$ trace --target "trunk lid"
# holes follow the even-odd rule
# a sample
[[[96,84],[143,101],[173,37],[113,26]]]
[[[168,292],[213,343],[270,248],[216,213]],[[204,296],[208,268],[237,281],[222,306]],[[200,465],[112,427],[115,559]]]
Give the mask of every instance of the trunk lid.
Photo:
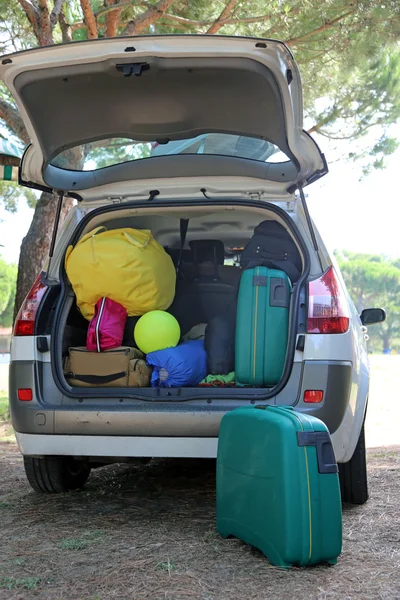
[[[215,189],[224,192],[227,178],[242,180],[235,189],[246,189],[245,181],[258,182],[260,190],[283,196],[327,173],[326,163],[317,145],[303,129],[303,112],[301,79],[297,66],[288,48],[281,42],[249,38],[187,35],[108,39],[59,45],[16,53],[2,58],[0,74],[16,101],[32,142],[21,159],[20,182],[32,187],[62,190],[87,201],[118,194],[144,195],[161,182],[167,189],[175,180],[213,182]]]

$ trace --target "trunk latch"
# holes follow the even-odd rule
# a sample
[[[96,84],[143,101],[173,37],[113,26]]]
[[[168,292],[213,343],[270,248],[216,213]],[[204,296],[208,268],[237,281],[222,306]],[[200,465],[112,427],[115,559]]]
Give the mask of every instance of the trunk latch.
[[[137,76],[141,75],[143,71],[146,71],[150,69],[150,64],[143,62],[141,63],[133,63],[117,64],[116,67],[117,71],[121,72],[124,77],[129,77],[133,75]]]

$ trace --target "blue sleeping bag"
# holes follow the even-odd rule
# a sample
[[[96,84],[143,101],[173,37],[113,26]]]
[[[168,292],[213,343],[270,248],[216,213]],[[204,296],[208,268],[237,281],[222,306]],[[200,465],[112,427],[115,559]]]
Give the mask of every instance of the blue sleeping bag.
[[[204,347],[204,340],[191,340],[183,343],[175,347],[157,351],[147,354],[146,360],[149,365],[153,367],[151,382],[151,387],[178,387],[197,386],[207,375],[207,356]]]

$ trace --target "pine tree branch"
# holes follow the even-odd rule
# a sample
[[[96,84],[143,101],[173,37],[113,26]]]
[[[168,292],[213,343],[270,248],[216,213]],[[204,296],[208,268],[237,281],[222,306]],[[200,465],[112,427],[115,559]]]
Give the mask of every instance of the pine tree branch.
[[[96,12],[95,15],[96,19],[111,12],[118,10],[123,10],[123,9],[137,5],[144,5],[148,7],[153,5],[143,2],[143,0],[124,0],[126,1],[112,3],[105,0],[105,6]]]
[[[337,23],[343,20],[347,17],[355,13],[357,9],[354,9],[347,12],[332,20],[326,20],[323,25],[303,35],[285,40],[285,44],[289,46],[295,45],[300,42],[307,41],[312,37],[320,33],[324,32],[332,27]]]
[[[64,14],[63,11],[61,11],[58,18],[61,31],[62,35],[62,40],[65,44],[72,41],[72,30],[73,32],[72,26],[68,23]],[[82,27],[84,27],[84,23],[82,23]]]
[[[114,37],[117,35],[119,20],[123,9],[121,8],[116,9],[114,4],[115,0],[104,0],[105,7],[113,9],[111,11],[107,12],[105,16],[106,31],[105,34],[108,37]],[[95,17],[98,19],[98,12]]]
[[[4,100],[0,98],[0,117],[5,123],[8,128],[20,139],[27,144],[29,143],[29,137],[18,110],[9,103]]]
[[[34,35],[39,41],[40,29],[40,18],[39,13],[37,9],[30,0],[17,0],[23,9],[32,27]]]
[[[224,25],[224,21],[228,18],[238,1],[239,0],[229,0],[222,11],[220,15],[213,23],[206,33],[209,34],[216,34]]]
[[[166,12],[160,20],[165,20],[175,22],[183,26],[185,25],[188,27],[202,27],[211,25],[216,21],[210,20],[193,20],[171,14]],[[228,18],[220,21],[219,23],[221,26],[233,24],[249,24],[261,22],[269,20],[272,16],[268,14],[269,15],[261,15],[253,17],[242,17],[244,18],[236,17]]]
[[[80,29],[85,29],[86,27],[86,23],[82,21],[83,22],[77,22],[69,24],[68,25],[69,28],[70,26],[71,32],[73,32]]]
[[[83,14],[85,23],[87,28],[87,39],[94,39],[98,38],[98,31],[96,19],[94,14],[92,5],[90,0],[80,0],[80,4],[82,9]]]
[[[184,25],[190,27],[199,27],[207,25],[210,25],[213,21],[208,20],[204,21],[198,20],[193,20],[178,16],[168,13],[164,13],[161,20],[165,20],[175,22],[181,25]]]
[[[377,120],[363,127],[359,127],[354,130],[351,134],[345,135],[339,135],[339,133],[331,133],[322,129],[317,126],[314,126],[307,132],[311,134],[311,133],[315,132],[322,136],[332,140],[340,141],[347,140],[351,140],[360,137],[366,133],[370,129],[378,125],[385,125],[385,120],[376,119]]]
[[[46,46],[54,44],[54,41],[52,36],[52,32],[50,18],[50,14],[47,2],[47,0],[39,0],[39,17],[40,21],[39,42],[40,46]]]
[[[165,12],[176,0],[160,0],[155,4],[150,6],[147,11],[146,11],[136,19],[129,22],[122,33],[122,35],[138,35],[163,16]]]
[[[54,6],[50,16],[50,21],[52,31],[59,20],[59,16],[62,10],[65,0],[55,0],[54,2]]]

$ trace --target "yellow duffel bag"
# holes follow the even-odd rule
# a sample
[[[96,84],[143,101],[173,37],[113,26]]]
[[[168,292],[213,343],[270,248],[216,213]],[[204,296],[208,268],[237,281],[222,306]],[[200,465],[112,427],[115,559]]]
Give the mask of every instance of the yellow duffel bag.
[[[125,307],[129,316],[139,316],[153,310],[166,310],[172,303],[175,293],[176,274],[172,259],[153,237],[151,231],[126,228],[107,230],[103,227],[98,227],[81,238],[75,247],[70,246],[66,252],[65,266],[68,277],[75,293],[78,306],[84,317],[89,320],[93,317],[95,304],[101,297],[108,297]]]

